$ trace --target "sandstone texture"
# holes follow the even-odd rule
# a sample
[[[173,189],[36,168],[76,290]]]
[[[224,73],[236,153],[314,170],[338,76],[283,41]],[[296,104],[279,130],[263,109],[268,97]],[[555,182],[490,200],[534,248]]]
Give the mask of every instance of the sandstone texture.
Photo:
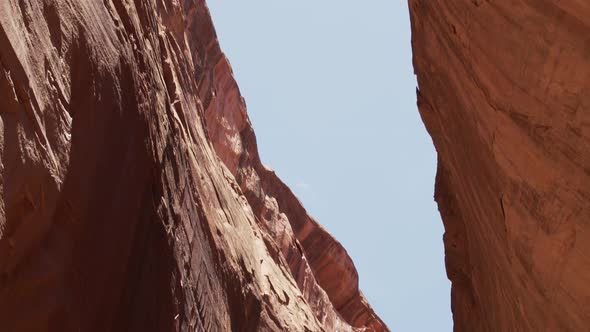
[[[0,10],[0,331],[389,331],[358,289],[358,273],[343,247],[310,216],[288,187],[259,159],[253,130],[230,66],[219,46],[205,0],[2,0]],[[509,205],[511,197],[505,196],[505,209],[513,214],[524,212]],[[574,195],[572,187],[563,182],[565,192]],[[568,252],[571,260],[582,258]]]
[[[452,307],[456,331],[588,331],[590,327],[590,12],[590,1],[477,1],[410,0],[414,65],[419,85],[417,93],[420,113],[438,151],[438,167],[435,194],[446,230],[445,243],[447,272],[452,284]]]

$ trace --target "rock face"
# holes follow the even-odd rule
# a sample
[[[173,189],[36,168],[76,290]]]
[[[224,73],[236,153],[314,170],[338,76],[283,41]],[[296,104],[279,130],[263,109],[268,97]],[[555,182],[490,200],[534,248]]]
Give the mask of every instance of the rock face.
[[[204,0],[5,0],[0,2],[0,320],[4,331],[388,331],[359,290],[356,270],[345,250],[306,211],[286,185],[259,161],[255,137],[228,62],[220,49]]]
[[[419,84],[418,103],[420,113],[437,149],[439,156],[435,195],[446,228],[445,241],[447,273],[452,283],[452,307],[456,331],[586,331],[590,325],[590,90],[590,3],[583,1],[460,1],[410,0],[414,62]]]

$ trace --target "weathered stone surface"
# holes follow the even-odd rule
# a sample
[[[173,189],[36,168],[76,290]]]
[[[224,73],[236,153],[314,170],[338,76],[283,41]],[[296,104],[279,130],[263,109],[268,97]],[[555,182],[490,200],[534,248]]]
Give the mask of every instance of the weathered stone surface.
[[[452,283],[452,307],[456,331],[586,331],[590,325],[590,143],[590,3],[583,1],[458,1],[410,0],[414,62],[419,84],[418,105],[423,119],[437,149],[439,157],[435,196],[446,228],[445,241],[447,273]]]
[[[288,188],[258,158],[254,135],[230,67],[219,47],[204,0],[6,0],[0,2],[0,258],[0,324],[3,331],[387,331],[359,291],[357,273],[345,250],[309,215]]]
[[[313,309],[321,323],[330,330],[344,330],[347,323],[355,327],[369,327],[377,331],[387,330],[385,325],[374,312],[358,288],[358,276],[353,263],[341,244],[337,241],[310,216],[292,192],[277,176],[273,171],[262,164],[259,157],[254,132],[247,116],[245,104],[232,75],[229,63],[225,57],[221,56],[213,67],[211,75],[215,83],[211,92],[206,92],[212,97],[200,96],[204,100],[210,100],[205,106],[205,113],[207,128],[215,149],[221,159],[236,178],[239,185],[258,219],[269,229],[271,236],[277,240],[280,249],[306,299]]]

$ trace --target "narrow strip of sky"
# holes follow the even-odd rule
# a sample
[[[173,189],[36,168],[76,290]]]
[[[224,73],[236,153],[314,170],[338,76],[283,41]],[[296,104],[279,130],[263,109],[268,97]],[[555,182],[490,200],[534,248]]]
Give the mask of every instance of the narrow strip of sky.
[[[273,1],[269,0],[235,1],[209,0],[209,5],[222,47],[229,58],[255,128],[263,162],[273,168],[293,189],[309,211],[347,248],[359,272],[361,288],[377,312],[393,331],[452,331],[450,304],[450,286],[444,269],[443,226],[432,198],[437,155],[416,109],[415,89],[416,83],[411,61],[410,24],[406,1],[376,0]]]

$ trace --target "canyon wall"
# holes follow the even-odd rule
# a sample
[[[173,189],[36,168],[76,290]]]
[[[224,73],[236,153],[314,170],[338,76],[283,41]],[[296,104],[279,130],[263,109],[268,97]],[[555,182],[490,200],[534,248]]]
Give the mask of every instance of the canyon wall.
[[[358,275],[345,249],[310,216],[286,185],[259,160],[254,133],[228,61],[222,53],[204,0],[7,0],[0,2],[0,323],[4,331],[389,331],[358,290]]]
[[[419,86],[417,90],[419,111],[439,153],[435,195],[445,226],[446,271],[452,283],[452,307],[455,331],[586,331],[590,324],[590,77],[590,3],[583,1],[502,1],[480,0],[462,1],[410,0],[414,64]]]

